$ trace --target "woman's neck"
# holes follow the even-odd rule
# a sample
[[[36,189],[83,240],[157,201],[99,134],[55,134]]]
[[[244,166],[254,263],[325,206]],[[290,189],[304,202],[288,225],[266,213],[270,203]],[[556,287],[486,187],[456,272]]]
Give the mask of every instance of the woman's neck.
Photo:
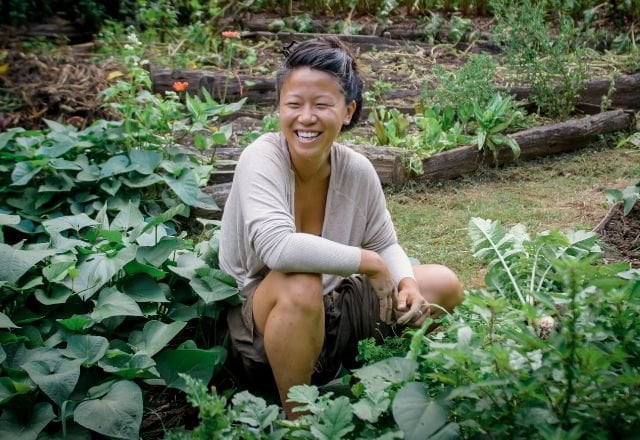
[[[329,178],[331,171],[330,160],[331,156],[329,151],[323,158],[305,158],[295,157],[290,154],[292,165],[297,182],[304,183],[325,180]]]

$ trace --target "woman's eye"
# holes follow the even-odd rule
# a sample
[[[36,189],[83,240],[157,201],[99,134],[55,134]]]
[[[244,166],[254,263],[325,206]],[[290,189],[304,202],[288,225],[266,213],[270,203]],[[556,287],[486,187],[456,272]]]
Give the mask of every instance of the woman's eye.
[[[322,108],[326,108],[330,106],[328,103],[320,103],[316,104],[318,106],[316,107]]]
[[[293,102],[289,102],[291,103],[287,103],[287,107],[288,106],[292,108],[297,108],[301,105],[299,103]]]

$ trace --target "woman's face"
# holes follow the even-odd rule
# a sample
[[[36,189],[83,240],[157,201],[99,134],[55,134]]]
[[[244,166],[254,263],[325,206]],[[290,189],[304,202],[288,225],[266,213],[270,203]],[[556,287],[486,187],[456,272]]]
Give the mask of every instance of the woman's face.
[[[279,109],[281,129],[285,136],[290,151],[293,157],[305,158],[309,159],[316,158],[323,159],[328,157],[331,146],[339,134],[343,125],[349,123],[356,107],[355,100],[346,105],[344,95],[337,79],[328,73],[306,67],[302,67],[294,70],[286,77],[281,88]]]

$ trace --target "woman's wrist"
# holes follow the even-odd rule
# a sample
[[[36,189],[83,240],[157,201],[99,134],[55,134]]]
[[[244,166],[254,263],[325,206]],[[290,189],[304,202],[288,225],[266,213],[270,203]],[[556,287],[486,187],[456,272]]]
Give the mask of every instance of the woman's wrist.
[[[398,289],[399,291],[405,288],[413,288],[418,289],[418,286],[416,281],[414,278],[406,277],[400,281],[398,285]]]

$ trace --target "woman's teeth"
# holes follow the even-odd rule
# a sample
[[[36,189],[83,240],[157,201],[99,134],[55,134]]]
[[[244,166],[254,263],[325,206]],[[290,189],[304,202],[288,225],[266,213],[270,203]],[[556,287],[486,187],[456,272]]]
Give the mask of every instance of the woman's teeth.
[[[298,137],[302,140],[308,141],[316,138],[321,134],[318,132],[313,132],[297,131],[296,133]]]

